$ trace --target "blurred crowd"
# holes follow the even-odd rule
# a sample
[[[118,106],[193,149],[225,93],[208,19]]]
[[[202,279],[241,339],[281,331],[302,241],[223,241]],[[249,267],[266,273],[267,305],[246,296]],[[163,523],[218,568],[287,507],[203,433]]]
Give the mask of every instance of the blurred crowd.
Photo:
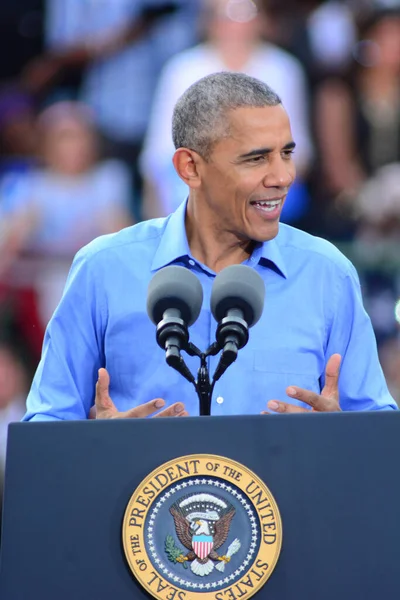
[[[265,81],[279,93],[291,119],[296,148],[297,178],[285,205],[283,221],[333,241],[355,263],[361,278],[365,304],[375,327],[382,364],[394,397],[400,401],[400,348],[399,343],[400,289],[400,0],[113,0],[2,0],[0,11],[0,46],[4,59],[0,71],[0,472],[3,464],[7,423],[20,419],[24,411],[24,399],[40,355],[44,329],[59,300],[74,253],[92,239],[145,219],[170,214],[185,198],[187,190],[174,171],[171,159],[173,152],[170,124],[174,103],[190,84],[209,73],[224,70],[242,71]]]

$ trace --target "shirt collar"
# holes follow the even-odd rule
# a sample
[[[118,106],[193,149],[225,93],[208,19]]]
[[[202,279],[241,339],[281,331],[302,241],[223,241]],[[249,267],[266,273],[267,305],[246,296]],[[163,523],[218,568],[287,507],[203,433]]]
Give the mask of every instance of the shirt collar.
[[[184,257],[192,258],[186,234],[185,221],[187,199],[168,218],[158,247],[152,260],[151,270],[154,271],[164,267]],[[250,258],[249,263],[254,265],[259,264],[263,266],[271,268],[287,279],[287,272],[283,257],[279,247],[279,233],[277,237],[271,240],[257,245]]]
[[[279,243],[280,239],[279,232],[277,237],[264,243],[259,243],[254,250],[249,260],[250,263],[254,264],[258,264],[272,269],[285,278],[287,278],[287,271],[284,259],[281,252]]]

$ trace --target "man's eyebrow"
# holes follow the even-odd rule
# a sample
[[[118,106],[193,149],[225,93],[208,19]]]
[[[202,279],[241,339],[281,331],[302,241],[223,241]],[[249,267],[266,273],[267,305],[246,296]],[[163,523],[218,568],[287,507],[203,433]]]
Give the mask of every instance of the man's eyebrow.
[[[274,150],[270,148],[258,148],[239,156],[238,158],[240,159],[244,159],[249,158],[256,156],[263,155],[271,153]],[[285,151],[289,150],[293,150],[296,146],[295,142],[290,142],[288,143],[281,149]]]

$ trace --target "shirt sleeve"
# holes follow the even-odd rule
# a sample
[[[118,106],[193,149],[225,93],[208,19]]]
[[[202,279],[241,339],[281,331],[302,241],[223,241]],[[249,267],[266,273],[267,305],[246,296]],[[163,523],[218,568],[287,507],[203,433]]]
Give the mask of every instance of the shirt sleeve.
[[[60,420],[73,420],[86,419],[94,400],[98,369],[104,365],[103,336],[104,312],[101,299],[104,295],[97,289],[96,280],[97,270],[93,268],[93,262],[87,258],[87,249],[83,249],[77,254],[70,271],[62,299],[47,327],[41,360],[37,369],[27,401],[27,411],[23,420],[27,421]]]
[[[350,262],[348,273],[338,283],[336,294],[336,308],[328,339],[325,365],[331,355],[335,353],[341,354],[342,361],[339,379],[339,391],[340,403],[342,410],[389,410],[398,408],[388,389],[378,356],[376,340],[370,319],[364,308],[358,274]],[[321,390],[325,384],[324,375],[321,382]]]

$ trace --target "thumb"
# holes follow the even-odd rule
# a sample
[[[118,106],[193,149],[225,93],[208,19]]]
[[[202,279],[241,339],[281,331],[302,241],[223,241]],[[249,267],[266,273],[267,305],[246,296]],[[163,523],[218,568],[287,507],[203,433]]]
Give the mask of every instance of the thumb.
[[[105,410],[117,410],[109,395],[109,390],[110,378],[108,373],[105,368],[100,368],[98,372],[98,380],[96,384],[96,393],[95,402],[97,418],[99,417],[99,413]]]
[[[327,397],[333,397],[338,398],[339,376],[342,357],[338,354],[333,354],[329,359],[326,366],[325,375],[325,385],[321,393],[322,396]]]

